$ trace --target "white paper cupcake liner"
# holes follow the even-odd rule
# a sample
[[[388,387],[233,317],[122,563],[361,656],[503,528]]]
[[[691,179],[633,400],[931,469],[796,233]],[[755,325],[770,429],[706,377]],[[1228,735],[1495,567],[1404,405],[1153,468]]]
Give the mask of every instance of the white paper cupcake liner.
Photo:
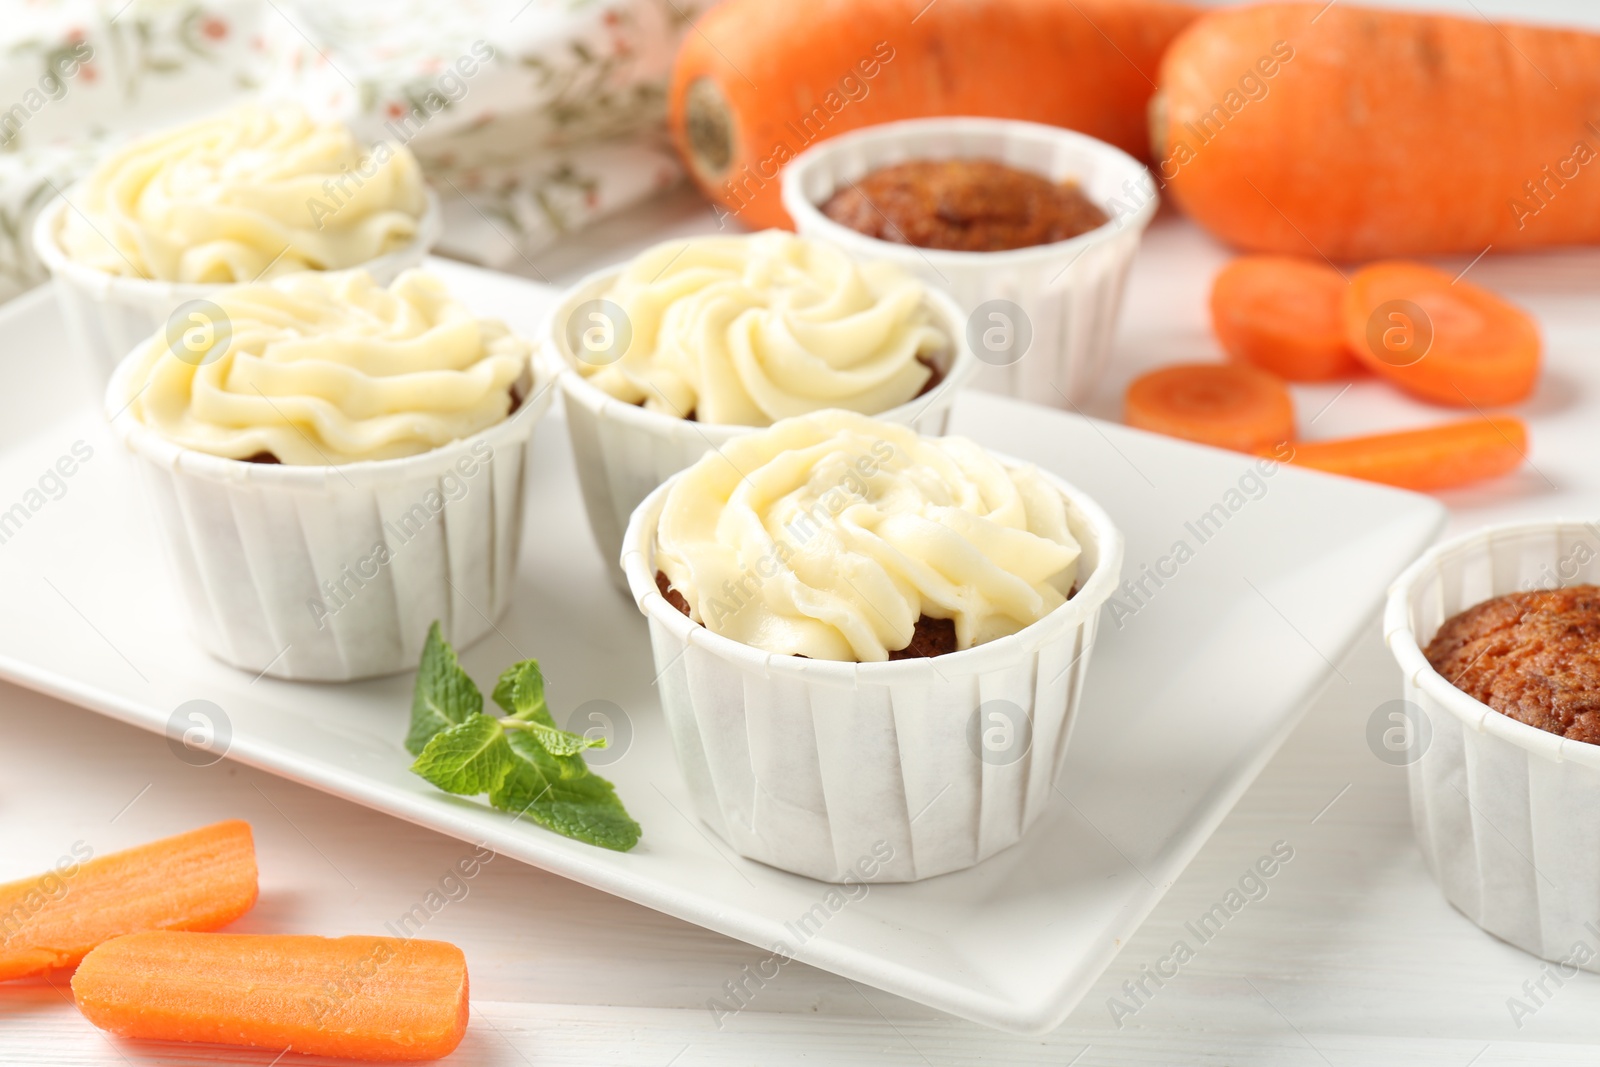
[[[557,375],[587,514],[599,550],[608,563],[619,559],[625,530],[636,507],[669,477],[736,436],[753,432],[758,428],[691,422],[623,402],[588,382],[577,369],[578,360],[568,344],[565,322],[580,303],[602,296],[622,270],[616,266],[591,275],[566,292],[554,306],[542,329],[543,347],[551,372]],[[944,434],[956,395],[980,368],[965,339],[963,314],[949,296],[930,288],[927,298],[936,320],[952,340],[943,380],[926,394],[873,417],[911,427],[920,434],[934,436]],[[613,575],[623,585],[620,570]]]
[[[1403,574],[1391,588],[1384,620],[1385,639],[1404,672],[1404,696],[1426,716],[1427,728],[1415,741],[1422,753],[1409,767],[1412,815],[1421,851],[1448,901],[1484,930],[1539,957],[1600,972],[1600,821],[1600,746],[1563,738],[1504,716],[1455,688],[1429,665],[1422,651],[1449,617],[1488,599],[1517,591],[1600,582],[1600,521],[1558,520],[1490,527],[1436,546]]]
[[[415,668],[431,621],[440,620],[446,638],[461,648],[484,636],[508,607],[521,537],[525,485],[535,424],[551,403],[553,390],[544,374],[532,381],[530,397],[512,417],[475,435],[414,457],[325,467],[263,464],[232,460],[178,447],[143,425],[128,411],[130,358],[114,374],[105,398],[114,432],[135,458],[197,641],[212,656],[246,671],[299,681],[344,681]]]
[[[973,346],[983,365],[974,386],[1055,407],[1075,405],[1086,399],[1108,364],[1126,278],[1142,234],[1159,205],[1153,178],[1142,164],[1113,146],[1070,130],[1020,121],[971,117],[904,120],[854,131],[814,144],[783,168],[782,199],[800,234],[843,246],[856,258],[889,260],[950,293],[969,315],[976,311]],[[902,162],[982,157],[1059,181],[1075,179],[1087,196],[1113,217],[1105,226],[1071,240],[1002,252],[969,252],[919,248],[866,236],[823,215],[819,208],[837,189],[877,169]],[[1024,351],[1018,345],[986,346],[982,339],[989,328],[1021,329],[1006,306],[984,307],[990,301],[1006,301],[1023,311],[1032,338]]]
[[[227,285],[172,282],[112,275],[70,260],[55,239],[79,187],[74,186],[39,213],[31,236],[36,253],[48,269],[73,344],[88,357],[104,381],[128,352],[165,326],[171,313],[184,302],[212,297]],[[419,266],[441,234],[441,212],[437,197],[427,189],[427,207],[411,243],[361,265],[381,285],[385,287],[406,270]]]
[[[968,867],[1017,842],[1051,801],[1076,713],[1101,608],[1118,581],[1124,541],[1106,514],[1078,490],[1046,474],[1068,501],[1070,527],[1083,545],[1078,592],[1063,606],[1015,635],[949,655],[866,665],[774,655],[714,634],[666,603],[655,583],[654,543],[657,521],[672,481],[652,492],[632,517],[622,563],[633,596],[649,622],[662,706],[698,815],[741,855],[826,882],[857,876],[862,858],[885,859],[878,881],[913,881]],[[983,730],[1005,730],[997,750],[983,744]]]

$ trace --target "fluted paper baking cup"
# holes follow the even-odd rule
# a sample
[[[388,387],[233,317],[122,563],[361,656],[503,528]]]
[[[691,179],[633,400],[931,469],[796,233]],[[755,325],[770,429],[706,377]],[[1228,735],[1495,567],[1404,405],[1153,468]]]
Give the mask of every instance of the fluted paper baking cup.
[[[1067,500],[1069,526],[1083,547],[1078,592],[1039,622],[1008,637],[940,657],[860,664],[775,655],[714,634],[667,604],[655,584],[655,533],[671,480],[650,494],[629,523],[622,563],[632,594],[649,623],[660,697],[681,769],[700,817],[740,855],[827,882],[852,877],[863,856],[889,857],[877,881],[914,881],[969,867],[1017,842],[1049,804],[1074,723],[1102,605],[1118,582],[1124,540],[1102,509],[1070,485],[1045,474]]]
[[[484,636],[509,605],[521,536],[524,497],[534,426],[552,401],[550,382],[542,373],[532,380],[530,398],[513,416],[479,433],[417,456],[323,467],[264,464],[227,459],[176,446],[149,429],[129,412],[129,379],[137,352],[114,373],[105,398],[114,432],[134,457],[196,640],[211,655],[242,670],[300,681],[345,681],[415,668],[431,621],[440,620],[445,637],[461,648]]]
[[[1071,130],[1020,121],[970,117],[910,119],[861,129],[816,143],[787,164],[782,173],[782,200],[800,234],[842,246],[856,258],[887,260],[948,291],[972,318],[973,348],[983,365],[974,386],[1055,407],[1076,405],[1088,396],[1109,363],[1127,275],[1143,232],[1159,205],[1154,181],[1145,166],[1115,147]],[[1069,240],[998,253],[917,248],[864,235],[825,216],[819,208],[839,189],[880,168],[909,161],[980,157],[1059,181],[1072,180],[1112,218],[1105,226]]]
[[[1420,849],[1449,903],[1490,934],[1545,959],[1600,972],[1600,825],[1593,816],[1600,807],[1600,746],[1561,737],[1500,714],[1452,685],[1431,667],[1422,651],[1448,618],[1488,599],[1514,592],[1600,582],[1600,521],[1573,519],[1493,526],[1436,546],[1403,574],[1391,588],[1384,617],[1385,639],[1404,673],[1404,699],[1412,705],[1396,714],[1423,717],[1410,725],[1419,755],[1408,767],[1412,814]]]
[[[553,308],[541,332],[550,370],[557,375],[587,515],[596,542],[607,563],[619,559],[624,532],[637,505],[667,478],[738,435],[756,432],[756,427],[692,422],[621,401],[589,382],[577,368],[578,360],[568,341],[566,323],[577,307],[608,292],[622,268],[616,266],[591,275],[566,292]],[[924,435],[939,436],[946,431],[954,398],[980,368],[965,340],[964,317],[950,296],[929,288],[926,296],[935,319],[952,341],[943,361],[944,378],[924,395],[873,417],[908,426]],[[623,585],[620,571],[613,575]]]
[[[109,377],[124,356],[151,335],[164,329],[172,312],[187,301],[211,298],[227,283],[182,283],[114,275],[72,261],[60,247],[56,235],[79,187],[74,186],[39,213],[31,233],[35,251],[52,275],[52,283],[73,345],[86,355],[103,379]],[[437,196],[427,189],[427,206],[412,240],[404,246],[352,269],[365,269],[379,285],[386,286],[406,270],[420,265],[441,233],[441,214]]]

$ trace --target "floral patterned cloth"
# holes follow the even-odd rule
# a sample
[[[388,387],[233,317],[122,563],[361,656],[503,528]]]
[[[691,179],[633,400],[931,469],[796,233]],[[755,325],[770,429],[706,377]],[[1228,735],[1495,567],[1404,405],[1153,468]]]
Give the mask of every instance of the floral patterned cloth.
[[[276,18],[262,0],[209,0],[204,4],[138,0],[120,12],[109,4],[77,0],[8,0],[5,19],[0,20],[0,299],[7,299],[43,280],[46,274],[31,250],[30,231],[37,211],[90,167],[113,137],[183,121],[195,115],[197,103],[222,103],[258,89],[272,73],[267,15]]]
[[[28,244],[36,211],[92,164],[107,143],[200,116],[252,94],[295,98],[320,115],[342,118],[364,138],[402,141],[415,152],[443,201],[446,224],[442,250],[494,266],[521,265],[547,242],[680,180],[680,169],[663,136],[666,81],[676,44],[706,0],[79,0],[6,0],[7,17],[0,21],[0,300],[38,283],[45,277]]]

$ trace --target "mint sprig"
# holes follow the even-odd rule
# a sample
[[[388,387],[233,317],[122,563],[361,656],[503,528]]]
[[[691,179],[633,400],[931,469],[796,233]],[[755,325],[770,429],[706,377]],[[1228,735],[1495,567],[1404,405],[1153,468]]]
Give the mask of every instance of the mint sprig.
[[[621,852],[633,848],[640,836],[640,827],[628,814],[610,782],[588,770],[581,751],[606,745],[605,739],[592,739],[557,728],[547,706],[542,674],[536,660],[520,661],[501,673],[491,698],[506,714],[500,718],[483,712],[482,693],[463,669],[436,621],[430,629],[419,667],[406,746],[417,758],[410,769],[440,789],[456,795],[488,795],[493,807],[520,815],[564,836]]]

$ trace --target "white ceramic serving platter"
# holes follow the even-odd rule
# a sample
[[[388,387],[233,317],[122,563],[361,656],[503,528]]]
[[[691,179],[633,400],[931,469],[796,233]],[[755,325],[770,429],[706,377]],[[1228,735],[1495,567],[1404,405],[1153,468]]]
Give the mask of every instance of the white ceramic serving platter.
[[[566,840],[473,801],[442,795],[410,773],[404,747],[412,676],[347,685],[305,685],[251,677],[207,658],[189,638],[132,471],[102,426],[97,387],[73,357],[50,295],[42,289],[0,308],[0,513],[20,501],[79,440],[94,450],[86,461],[0,543],[0,676],[141,727],[163,732],[178,705],[203,698],[226,713],[232,758],[469,841],[769,950],[785,944],[800,961],[997,1028],[1039,1033],[1059,1024],[1183,869],[1277,747],[1373,612],[1388,582],[1436,536],[1444,510],[1428,498],[1288,469],[1251,482],[1252,460],[978,393],[961,398],[954,430],[1055,471],[1099,499],[1127,535],[1126,575],[1144,588],[1105,619],[1055,805],[1019,845],[967,871],[911,885],[876,885],[832,910],[827,886],[738,858],[694,819],[656,703],[645,622],[608,578],[585,524],[560,413],[541,424],[517,598],[496,631],[462,657],[485,688],[504,665],[530,655],[542,660],[558,721],[591,701],[612,701],[632,730],[604,768],[645,832],[635,851],[621,855]],[[539,285],[441,262],[437,266],[470,303],[530,331],[552,293]],[[1203,539],[1197,521],[1208,511],[1225,516]]]

